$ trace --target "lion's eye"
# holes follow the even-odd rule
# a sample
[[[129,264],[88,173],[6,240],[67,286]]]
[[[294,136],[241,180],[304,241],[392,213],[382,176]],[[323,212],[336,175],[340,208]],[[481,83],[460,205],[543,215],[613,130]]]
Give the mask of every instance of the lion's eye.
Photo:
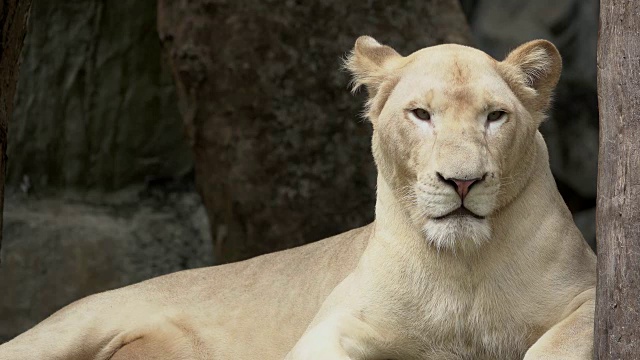
[[[494,111],[490,113],[489,113],[487,117],[487,121],[491,122],[500,120],[502,117],[506,115],[507,114],[503,111]]]
[[[419,108],[412,110],[412,112],[417,118],[421,120],[426,121],[430,120],[430,113],[426,110]]]

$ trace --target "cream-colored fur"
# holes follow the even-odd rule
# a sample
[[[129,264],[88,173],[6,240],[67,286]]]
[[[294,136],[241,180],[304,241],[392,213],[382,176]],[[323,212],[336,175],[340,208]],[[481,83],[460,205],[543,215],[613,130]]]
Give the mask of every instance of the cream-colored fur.
[[[584,359],[591,358],[595,277],[595,256],[583,240],[557,190],[549,168],[546,146],[538,130],[560,74],[561,60],[556,48],[545,40],[523,44],[500,63],[477,49],[456,45],[444,45],[427,48],[405,57],[369,37],[359,38],[346,66],[353,72],[355,87],[366,86],[370,95],[366,113],[373,126],[373,153],[379,171],[375,222],[368,226],[302,247],[230,265],[180,272],[90,297],[66,307],[26,333],[0,347],[0,360],[39,359],[261,359],[309,360],[314,359]],[[463,202],[453,182],[480,179],[470,187]],[[463,203],[468,212],[451,215]]]

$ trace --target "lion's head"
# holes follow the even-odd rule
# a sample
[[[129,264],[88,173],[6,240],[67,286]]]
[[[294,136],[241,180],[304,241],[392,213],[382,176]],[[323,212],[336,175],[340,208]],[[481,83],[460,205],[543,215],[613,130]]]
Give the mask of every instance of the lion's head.
[[[538,127],[542,121],[561,71],[561,59],[556,47],[544,40],[530,41],[511,52],[504,61],[498,61],[481,51],[465,46],[448,44],[425,48],[405,57],[370,37],[364,36],[358,39],[346,65],[354,76],[354,89],[365,85],[370,96],[365,113],[373,125],[373,152],[379,173],[403,205],[413,224],[421,230],[427,240],[439,248],[453,248],[475,246],[491,237],[491,216],[517,196],[527,182],[536,150],[534,143]]]

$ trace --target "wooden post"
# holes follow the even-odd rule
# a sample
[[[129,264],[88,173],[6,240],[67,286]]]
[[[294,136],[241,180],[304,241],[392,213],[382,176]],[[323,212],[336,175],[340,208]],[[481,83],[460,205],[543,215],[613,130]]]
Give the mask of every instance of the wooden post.
[[[0,250],[2,243],[2,229],[4,194],[4,186],[6,170],[7,156],[6,152],[7,148],[7,131],[9,118],[11,117],[18,75],[20,56],[25,35],[31,4],[31,0],[0,0]]]
[[[597,59],[598,69],[598,96],[600,116],[600,135],[597,210],[598,285],[595,319],[595,335],[594,350],[596,359],[640,359],[640,7],[637,0],[600,0],[600,28]]]

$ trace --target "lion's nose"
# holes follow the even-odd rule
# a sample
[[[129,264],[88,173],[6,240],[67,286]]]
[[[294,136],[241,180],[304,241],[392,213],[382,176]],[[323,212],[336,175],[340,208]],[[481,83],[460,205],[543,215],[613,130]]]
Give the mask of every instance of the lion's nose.
[[[438,178],[442,181],[454,187],[462,200],[464,200],[473,184],[474,184],[484,179],[484,176],[479,178],[469,179],[446,178],[439,173],[437,173]]]

